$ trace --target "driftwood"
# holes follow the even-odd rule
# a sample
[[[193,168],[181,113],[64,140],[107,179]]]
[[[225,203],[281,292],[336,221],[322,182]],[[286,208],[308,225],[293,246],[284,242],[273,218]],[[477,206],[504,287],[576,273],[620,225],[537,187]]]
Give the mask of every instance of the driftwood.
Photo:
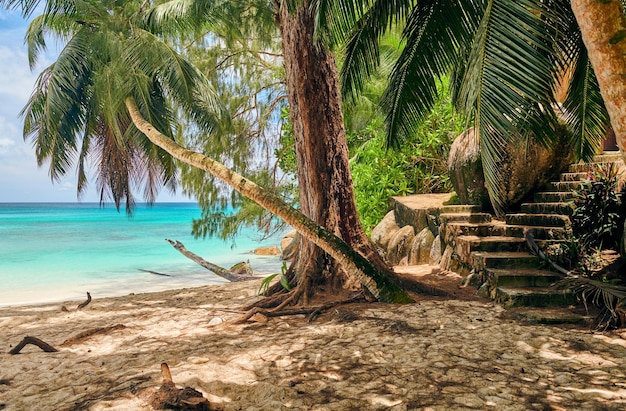
[[[36,337],[26,336],[19,344],[9,351],[9,354],[14,355],[19,353],[26,345],[31,344],[36,346],[40,348],[45,352],[58,352],[58,350],[49,344],[40,339]]]
[[[167,409],[177,409],[205,411],[220,409],[212,405],[207,399],[203,397],[202,393],[190,387],[185,387],[181,389],[176,388],[174,383],[168,365],[162,362],[161,367],[163,382],[161,386],[157,391],[155,388],[147,388],[138,393],[138,397],[145,401],[154,409],[160,410]]]
[[[186,249],[184,245],[179,241],[176,240],[164,239],[169,243],[178,251],[185,256],[201,266],[211,271],[217,275],[231,282],[244,281],[258,279],[258,277],[236,274],[229,270],[205,260],[196,254]]]
[[[92,300],[92,298],[89,292],[87,292],[87,299],[83,302],[78,305],[76,309],[77,311],[82,309],[86,307]],[[67,307],[63,305],[61,308],[61,311],[66,312],[70,312],[70,311]]]
[[[168,277],[172,277],[172,275],[170,274],[162,273],[150,270],[143,269],[139,269],[139,271],[140,271],[151,274],[155,275]]]
[[[118,324],[111,326],[94,328],[80,333],[64,341],[60,346],[65,347],[81,343],[87,339],[95,335],[104,334],[117,330],[127,328],[122,324]]]

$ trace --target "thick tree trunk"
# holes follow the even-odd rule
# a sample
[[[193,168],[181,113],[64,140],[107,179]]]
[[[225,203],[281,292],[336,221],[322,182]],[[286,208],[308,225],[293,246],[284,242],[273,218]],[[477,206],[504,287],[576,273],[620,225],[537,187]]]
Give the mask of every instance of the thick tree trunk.
[[[360,254],[356,252],[340,238],[325,228],[308,218],[299,211],[291,207],[278,197],[205,155],[186,149],[160,132],[144,119],[135,103],[132,99],[126,99],[126,105],[134,125],[154,144],[162,148],[176,159],[205,171],[226,183],[234,189],[280,218],[299,232],[301,236],[311,241],[319,246],[336,260],[368,290],[378,299],[385,302],[407,303],[412,301],[408,295],[388,276],[381,272]]]
[[[307,1],[289,13],[284,1],[279,13],[291,121],[295,139],[301,210],[305,215],[333,232],[351,247],[361,253],[381,271],[392,276],[391,270],[376,251],[363,229],[357,213],[349,164],[347,145],[338,87],[336,67],[332,54],[316,43],[314,37],[314,17]],[[317,287],[323,285],[327,291],[351,286],[349,280],[333,258],[307,239],[302,239],[293,267],[297,276],[296,280],[305,284],[306,288],[305,298],[310,297]]]
[[[617,144],[626,162],[626,17],[620,0],[571,0],[571,6],[581,31],[582,37],[599,84],[601,93],[611,120],[611,125],[615,133]]]

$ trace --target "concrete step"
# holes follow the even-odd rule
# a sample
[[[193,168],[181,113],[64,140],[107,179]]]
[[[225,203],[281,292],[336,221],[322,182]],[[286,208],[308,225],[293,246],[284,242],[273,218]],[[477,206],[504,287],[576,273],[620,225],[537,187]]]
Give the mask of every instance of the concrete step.
[[[570,202],[551,202],[547,203],[525,203],[521,204],[521,212],[529,214],[557,214],[571,216],[574,210],[574,205]]]
[[[533,198],[535,202],[565,202],[573,200],[574,195],[570,190],[565,192],[538,192],[534,194]]]
[[[453,213],[478,213],[482,212],[482,207],[478,205],[447,205],[442,208],[441,214]]]
[[[563,278],[556,273],[548,270],[541,269],[533,269],[513,268],[511,269],[487,269],[485,273],[486,280],[490,283],[492,288],[499,287],[520,288],[537,287],[547,287]]]
[[[583,184],[581,179],[581,181],[565,181],[551,182],[546,185],[545,189],[549,192],[568,192],[576,190],[580,190]]]
[[[566,290],[559,290],[549,287],[538,287],[518,288],[498,287],[495,290],[493,299],[507,308],[524,306],[525,307],[565,307],[576,303],[576,298],[574,294]]]
[[[560,181],[564,182],[573,181],[580,181],[584,180],[588,178],[588,173],[586,172],[578,172],[576,173],[562,173],[560,176]]]
[[[486,269],[498,269],[525,268],[536,269],[541,268],[545,264],[542,260],[528,252],[506,252],[508,251],[490,252],[477,251],[471,253],[471,258],[472,266],[479,271]]]
[[[572,225],[568,216],[556,214],[540,214],[518,213],[513,214],[508,214],[505,216],[505,220],[508,225],[542,226],[545,227],[568,227]]]
[[[491,214],[487,213],[475,213],[444,213],[440,214],[439,219],[441,223],[456,222],[466,222],[479,224],[491,222]]]

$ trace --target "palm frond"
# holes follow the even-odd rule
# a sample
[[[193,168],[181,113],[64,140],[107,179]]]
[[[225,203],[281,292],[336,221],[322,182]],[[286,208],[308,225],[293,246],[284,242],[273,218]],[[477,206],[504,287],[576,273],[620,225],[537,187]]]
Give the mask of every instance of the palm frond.
[[[613,326],[619,326],[624,314],[623,305],[626,301],[626,287],[615,285],[608,283],[581,276],[571,276],[557,282],[555,286],[562,289],[568,289],[578,295],[585,304],[592,304],[598,307],[602,310],[596,321],[598,326],[605,328]]]
[[[381,103],[387,114],[387,143],[397,146],[404,137],[412,135],[422,118],[429,112],[437,98],[437,80],[447,74],[457,59],[462,46],[468,42],[476,28],[475,20],[469,17],[480,15],[481,11],[478,2],[472,1],[442,0],[423,1],[412,10],[403,33],[406,44],[391,74],[388,86]]]
[[[342,22],[328,21],[324,23],[333,34],[331,43],[346,42],[343,51],[343,63],[340,73],[340,78],[343,98],[347,100],[354,100],[362,90],[365,84],[377,69],[380,63],[380,54],[379,43],[385,33],[400,22],[404,21],[415,2],[410,0],[391,1],[377,0],[372,3],[362,16],[355,10],[348,20]]]
[[[455,93],[457,106],[469,117],[473,117],[480,141],[484,173],[494,209],[501,215],[507,206],[498,189],[503,183],[497,160],[503,158],[504,148],[514,139],[534,138],[544,142],[555,138],[556,118],[552,110],[554,61],[550,57],[553,53],[551,37],[553,29],[546,25],[555,19],[544,17],[551,13],[540,3],[528,0],[519,1],[507,0],[500,1],[488,0],[486,7],[465,64],[462,80],[454,83],[460,87]]]

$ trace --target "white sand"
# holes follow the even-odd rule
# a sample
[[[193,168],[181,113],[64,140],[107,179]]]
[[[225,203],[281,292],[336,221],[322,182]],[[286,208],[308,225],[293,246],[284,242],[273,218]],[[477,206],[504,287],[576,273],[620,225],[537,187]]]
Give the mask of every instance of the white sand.
[[[94,301],[82,311],[62,312],[59,304],[0,309],[0,410],[146,410],[150,408],[132,392],[161,384],[160,364],[167,361],[178,386],[192,386],[224,410],[412,410],[488,409],[499,410],[551,409],[558,410],[587,409],[623,410],[626,406],[626,332],[594,333],[584,330],[523,324],[510,319],[501,308],[490,302],[424,299],[410,305],[362,304],[337,308],[310,324],[299,316],[271,319],[266,323],[253,322],[237,326],[227,323],[241,315],[240,307],[254,300],[259,282],[229,284],[103,299],[94,294]],[[26,335],[38,337],[60,349],[58,353],[46,353],[29,345],[18,356],[6,353]],[[93,336],[78,344],[62,347],[63,341],[85,330],[122,324],[125,328]],[[74,308],[83,297],[65,305]]]

